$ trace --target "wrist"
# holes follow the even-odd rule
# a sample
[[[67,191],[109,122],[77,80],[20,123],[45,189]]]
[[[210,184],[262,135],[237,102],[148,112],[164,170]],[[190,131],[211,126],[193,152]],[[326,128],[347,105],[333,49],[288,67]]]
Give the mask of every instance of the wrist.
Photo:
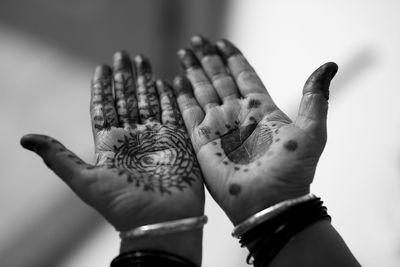
[[[135,250],[156,250],[171,253],[182,257],[194,263],[199,266],[201,265],[202,249],[202,239],[203,233],[202,229],[196,229],[192,230],[180,232],[162,235],[154,236],[146,236],[140,237],[133,239],[121,239],[120,253],[128,252]]]
[[[241,201],[234,209],[235,212],[232,212],[230,216],[229,215],[231,221],[235,226],[257,213],[276,204],[286,200],[293,199],[306,195],[310,193],[310,186],[306,186],[297,188],[293,188],[274,186],[269,186],[267,194],[263,192],[259,192],[250,196],[251,199],[245,201]],[[249,188],[250,193],[254,188]],[[244,205],[240,206],[242,202]],[[257,192],[255,189],[253,192]]]

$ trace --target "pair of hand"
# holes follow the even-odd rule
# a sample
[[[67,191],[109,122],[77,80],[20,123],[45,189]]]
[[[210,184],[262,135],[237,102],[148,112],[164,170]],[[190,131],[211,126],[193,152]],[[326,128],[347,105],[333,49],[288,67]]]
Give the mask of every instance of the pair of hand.
[[[112,68],[105,66],[97,67],[92,81],[90,109],[95,146],[96,165],[87,164],[53,138],[41,135],[25,135],[21,141],[22,146],[39,154],[47,165],[72,188],[80,198],[96,209],[119,231],[125,231],[142,225],[202,215],[204,211],[204,183],[212,196],[225,212],[233,223],[237,224],[253,214],[277,202],[307,194],[312,181],[318,160],[326,142],[326,120],[330,82],[338,69],[335,63],[327,63],[317,69],[306,82],[297,118],[293,123],[274,103],[260,79],[239,50],[228,41],[222,40],[214,44],[202,37],[196,36],[191,39],[191,49],[179,50],[178,56],[186,76],[178,76],[171,87],[166,81],[154,79],[149,60],[143,56],[135,56],[133,63],[125,52],[119,52],[114,55]]]

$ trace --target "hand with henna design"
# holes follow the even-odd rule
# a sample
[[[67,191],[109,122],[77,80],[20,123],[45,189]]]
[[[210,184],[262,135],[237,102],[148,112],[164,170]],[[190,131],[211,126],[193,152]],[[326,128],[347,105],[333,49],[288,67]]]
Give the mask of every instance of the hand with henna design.
[[[87,164],[53,138],[41,135],[26,135],[21,140],[22,146],[37,153],[54,172],[75,191],[78,196],[101,213],[118,231],[126,231],[142,225],[150,224],[204,215],[204,191],[201,173],[192,147],[170,85],[162,80],[154,81],[149,61],[143,56],[135,56],[135,69],[132,65],[129,55],[124,52],[119,52],[114,55],[113,69],[105,65],[96,68],[92,84],[90,109],[95,145],[96,165]],[[196,230],[175,234],[171,234],[160,237],[147,237],[127,241],[122,239],[121,252],[136,249],[156,249],[174,253],[187,258],[198,264],[201,262],[201,250],[202,230]],[[134,69],[138,72],[135,79]]]
[[[191,39],[191,49],[183,49],[178,52],[178,56],[186,73],[186,77],[177,77],[174,82],[174,88],[180,109],[198,158],[208,190],[235,225],[261,210],[283,200],[299,197],[308,193],[312,182],[317,164],[326,142],[326,119],[328,106],[329,84],[338,69],[336,63],[325,63],[310,76],[303,89],[303,96],[297,118],[292,122],[275,104],[258,76],[239,50],[228,41],[222,40],[213,45],[204,37],[196,36]]]

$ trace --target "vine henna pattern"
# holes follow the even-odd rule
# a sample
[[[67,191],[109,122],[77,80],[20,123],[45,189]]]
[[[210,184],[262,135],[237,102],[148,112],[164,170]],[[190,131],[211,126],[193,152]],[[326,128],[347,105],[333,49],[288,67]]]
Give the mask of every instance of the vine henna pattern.
[[[201,176],[199,167],[192,148],[184,132],[167,126],[160,126],[158,127],[148,127],[144,130],[139,132],[132,131],[125,134],[123,138],[117,140],[118,144],[113,146],[113,152],[115,153],[113,157],[107,157],[103,165],[98,166],[107,166],[109,169],[118,171],[118,174],[126,177],[127,182],[139,187],[143,187],[144,191],[157,191],[163,194],[171,194],[171,189],[175,188],[181,191],[190,186],[197,178]]]

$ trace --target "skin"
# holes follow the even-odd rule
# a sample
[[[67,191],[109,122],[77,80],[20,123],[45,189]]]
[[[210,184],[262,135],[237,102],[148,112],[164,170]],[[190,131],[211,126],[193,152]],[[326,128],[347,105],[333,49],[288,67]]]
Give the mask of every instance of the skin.
[[[301,196],[308,193],[315,171],[318,160],[326,142],[326,119],[328,103],[327,94],[330,82],[338,69],[335,63],[326,63],[315,71],[307,81],[303,90],[303,96],[298,115],[295,121],[291,121],[275,104],[258,76],[239,50],[226,40],[221,40],[214,45],[202,36],[194,36],[191,41],[191,49],[179,50],[178,56],[187,76],[175,79],[174,87],[180,108],[196,152],[208,188],[213,197],[226,213],[235,225],[257,212],[280,201]]]
[[[216,202],[221,206],[235,226],[259,211],[281,201],[302,196],[309,193],[317,164],[326,142],[326,122],[330,82],[338,70],[336,63],[326,63],[313,72],[305,84],[297,118],[292,122],[276,105],[258,76],[241,52],[227,40],[218,41],[215,45],[202,36],[194,36],[191,40],[191,49],[182,49],[177,53],[186,76],[175,78],[174,88],[186,127],[190,135],[204,178],[207,188]],[[341,238],[329,223],[321,222],[311,226],[297,236],[296,241],[290,242],[291,246],[286,247],[280,252],[271,266],[359,266]],[[247,245],[250,251],[257,240]]]
[[[23,147],[37,153],[54,172],[75,191],[78,196],[101,213],[118,231],[126,231],[142,225],[204,215],[204,190],[201,172],[175,100],[171,86],[163,80],[154,80],[149,60],[143,56],[136,56],[133,65],[127,53],[119,52],[114,55],[113,68],[103,65],[96,68],[92,82],[90,110],[95,147],[96,164],[92,165],[84,162],[55,139],[42,135],[26,135],[20,140]],[[201,261],[201,250],[202,230],[198,229],[181,233],[169,234],[158,237],[148,237],[125,240],[121,240],[121,252],[137,249],[156,249],[178,254],[200,265]]]

